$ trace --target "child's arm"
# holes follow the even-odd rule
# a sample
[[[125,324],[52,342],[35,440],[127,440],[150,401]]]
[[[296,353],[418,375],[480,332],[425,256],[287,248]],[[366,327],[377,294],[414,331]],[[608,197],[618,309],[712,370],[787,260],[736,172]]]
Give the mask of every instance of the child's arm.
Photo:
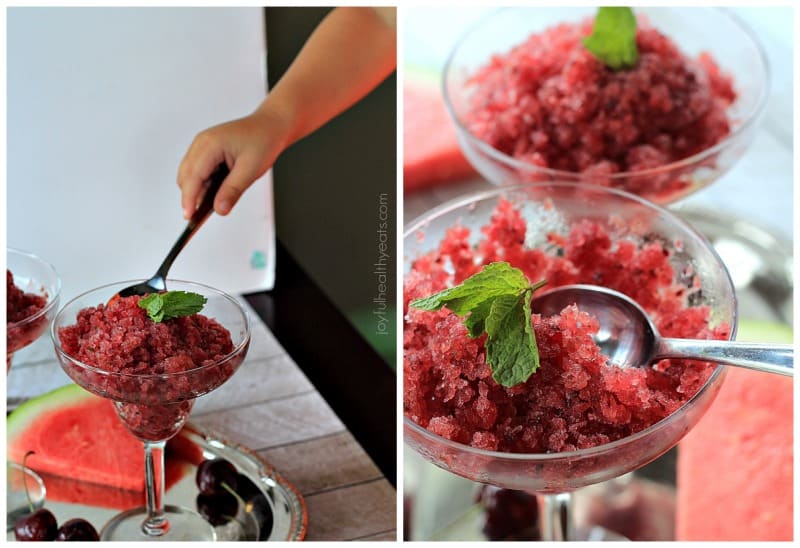
[[[202,194],[202,184],[220,162],[226,162],[231,171],[215,198],[215,212],[224,215],[228,213],[244,191],[273,164],[278,155],[288,146],[315,130],[359,100],[389,75],[396,66],[395,8],[373,8],[341,7],[333,10],[317,27],[284,75],[255,112],[246,117],[206,129],[197,135],[181,163],[177,181],[181,189],[184,216],[188,218],[194,210]]]

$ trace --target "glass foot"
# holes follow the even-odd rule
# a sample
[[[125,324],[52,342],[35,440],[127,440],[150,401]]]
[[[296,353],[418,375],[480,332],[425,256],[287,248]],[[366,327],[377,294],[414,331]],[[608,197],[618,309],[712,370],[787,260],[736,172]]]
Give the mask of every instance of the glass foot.
[[[140,507],[129,510],[117,515],[105,525],[100,533],[100,540],[105,541],[216,541],[216,532],[212,525],[195,512],[178,506],[166,505],[164,508],[166,516],[169,522],[169,529],[164,534],[157,536],[146,534],[142,527],[145,518],[147,514],[145,507]]]

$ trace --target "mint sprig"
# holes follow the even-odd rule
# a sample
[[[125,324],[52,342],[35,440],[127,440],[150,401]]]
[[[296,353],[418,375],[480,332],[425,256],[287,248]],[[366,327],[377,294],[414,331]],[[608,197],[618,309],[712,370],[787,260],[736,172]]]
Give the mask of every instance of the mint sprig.
[[[593,30],[591,35],[583,39],[583,44],[592,55],[607,66],[614,70],[634,67],[638,60],[638,52],[636,42],[636,19],[631,8],[627,7],[599,7],[594,22]]]
[[[470,337],[475,338],[486,332],[486,360],[492,370],[492,377],[498,384],[509,387],[526,381],[539,367],[539,354],[531,323],[531,298],[534,291],[547,283],[542,281],[532,285],[522,271],[512,267],[507,262],[495,262],[487,265],[479,272],[466,279],[459,285],[446,289],[428,297],[417,299],[409,304],[416,309],[435,311],[445,307],[461,317],[467,316],[464,321]]]
[[[149,317],[153,322],[158,323],[164,320],[193,315],[201,311],[208,300],[202,295],[195,293],[183,291],[168,291],[163,293],[152,293],[147,295],[139,300],[138,306],[146,311]]]

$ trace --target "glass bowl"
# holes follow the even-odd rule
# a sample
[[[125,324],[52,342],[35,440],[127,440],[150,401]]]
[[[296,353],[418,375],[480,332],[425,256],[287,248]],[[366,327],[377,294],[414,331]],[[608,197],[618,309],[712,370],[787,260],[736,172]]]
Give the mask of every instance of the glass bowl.
[[[217,388],[231,377],[244,360],[250,341],[250,325],[248,315],[240,303],[233,297],[213,288],[195,283],[168,279],[169,290],[199,293],[209,299],[200,313],[217,321],[230,332],[234,348],[232,352],[212,364],[174,373],[152,374],[136,374],[111,372],[82,362],[64,351],[58,336],[59,329],[75,323],[79,311],[108,301],[122,289],[131,285],[137,281],[115,283],[91,290],[66,303],[56,316],[51,329],[51,335],[59,362],[66,373],[77,384],[96,395],[113,400],[123,421],[132,433],[141,439],[155,441],[168,438],[177,433],[188,415],[193,400]],[[173,417],[166,421],[166,415]]]
[[[217,321],[230,332],[233,348],[228,354],[211,363],[180,372],[135,374],[108,371],[82,362],[65,351],[59,338],[59,329],[75,324],[79,311],[106,303],[123,289],[144,280],[136,280],[106,285],[86,292],[65,304],[53,321],[50,332],[61,367],[74,382],[90,392],[113,401],[119,418],[130,432],[144,444],[145,467],[146,507],[134,508],[114,517],[100,532],[100,540],[213,540],[217,537],[214,528],[193,510],[164,504],[164,448],[167,440],[173,437],[186,422],[196,398],[217,388],[229,379],[243,362],[250,344],[251,326],[247,312],[238,300],[216,289],[201,284],[167,279],[167,287],[172,291],[186,291],[200,294],[208,299],[200,314]]]
[[[544,181],[587,182],[620,189],[642,196],[656,203],[665,204],[678,200],[710,184],[727,172],[744,153],[751,142],[768,97],[769,71],[764,50],[751,30],[729,11],[713,8],[664,8],[636,7],[636,14],[646,17],[651,25],[673,40],[685,55],[695,58],[700,52],[709,52],[717,62],[722,72],[731,74],[737,98],[727,111],[732,131],[715,145],[691,156],[656,168],[599,175],[544,168],[505,154],[471,132],[465,121],[476,84],[468,82],[479,68],[487,64],[493,55],[504,54],[531,35],[559,23],[580,21],[594,16],[596,8],[556,8],[536,7],[500,9],[480,21],[460,39],[449,56],[444,69],[443,90],[445,103],[456,128],[459,144],[466,157],[481,175],[494,184]]]
[[[415,259],[437,248],[447,229],[457,224],[471,230],[469,245],[474,245],[482,235],[479,228],[487,225],[500,197],[520,208],[528,228],[527,237],[546,245],[548,233],[565,234],[570,224],[581,219],[590,219],[606,226],[610,233],[640,242],[656,239],[662,241],[671,254],[670,261],[677,276],[686,273],[699,281],[700,288],[690,306],[709,306],[711,324],[726,323],[730,326],[730,339],[734,337],[736,329],[736,302],[733,284],[724,265],[707,240],[683,221],[662,208],[631,194],[594,185],[567,183],[530,183],[508,186],[468,195],[439,206],[408,225],[404,233],[404,268],[407,273]],[[703,415],[719,390],[724,376],[724,367],[717,366],[700,390],[672,414],[647,428],[627,437],[591,448],[566,452],[529,454],[488,451],[452,441],[427,430],[404,416],[404,441],[434,465],[471,480],[511,489],[525,490],[543,494],[563,493],[616,477],[645,465],[673,447]]]
[[[45,296],[47,300],[45,306],[33,314],[21,320],[14,322],[7,322],[7,370],[11,367],[14,352],[18,351],[34,342],[47,328],[56,312],[61,292],[61,280],[54,267],[34,254],[11,248],[7,248],[7,269],[12,273],[14,284],[25,292]]]

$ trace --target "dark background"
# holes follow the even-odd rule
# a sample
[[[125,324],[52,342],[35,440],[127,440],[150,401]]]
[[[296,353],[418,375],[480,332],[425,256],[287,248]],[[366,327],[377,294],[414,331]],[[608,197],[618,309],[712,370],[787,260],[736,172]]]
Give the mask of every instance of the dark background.
[[[357,104],[312,134],[293,145],[279,157],[273,169],[277,237],[301,266],[391,367],[395,367],[396,298],[394,268],[396,256],[396,75],[392,75]],[[273,86],[281,77],[314,29],[331,8],[277,8],[265,8],[269,85]],[[389,335],[377,335],[374,299],[377,295],[377,284],[373,266],[378,257],[377,240],[379,196],[386,192],[389,206],[391,273],[387,301],[391,303]]]
[[[397,439],[396,354],[396,127],[396,80],[394,74],[359,103],[283,153],[273,167],[277,246],[275,289],[246,296],[248,301],[389,481],[396,486]],[[311,33],[331,8],[265,8],[269,83],[272,87],[281,77]],[[388,205],[389,257],[386,302],[393,304],[385,312],[391,321],[386,335],[378,335],[374,300],[378,291],[374,264],[378,259],[379,203],[383,192]]]

